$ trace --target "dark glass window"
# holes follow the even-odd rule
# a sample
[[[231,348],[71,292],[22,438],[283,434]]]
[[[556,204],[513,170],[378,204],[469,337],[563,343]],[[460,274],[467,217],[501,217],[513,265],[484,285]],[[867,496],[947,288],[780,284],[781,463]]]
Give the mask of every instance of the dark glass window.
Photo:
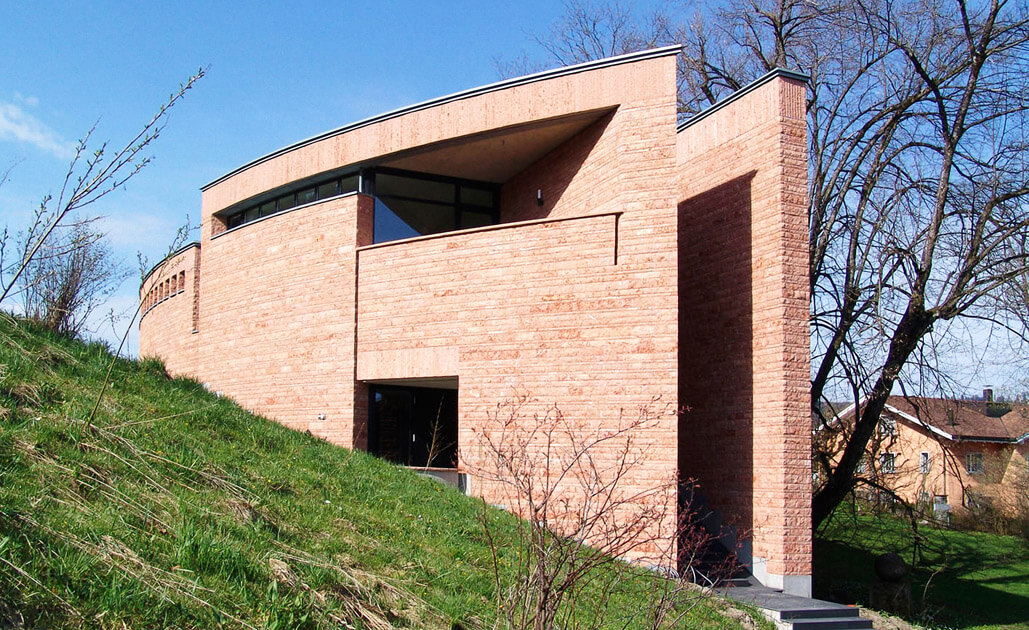
[[[497,223],[499,218],[496,186],[485,182],[472,182],[439,176],[388,169],[377,169],[371,176],[373,180],[373,190],[376,197],[374,239],[376,243],[489,225]]]
[[[392,169],[379,168],[365,171],[369,181],[365,192],[374,192],[376,199],[374,225],[374,242],[382,242],[494,224],[499,222],[498,186],[487,182],[478,182]],[[275,199],[243,209],[226,217],[226,228],[231,229],[266,216],[361,189],[361,177],[357,172],[346,176],[326,179],[300,191],[284,194]]]
[[[231,229],[252,221],[286,210],[302,205],[312,203],[344,194],[357,191],[359,186],[359,174],[355,173],[341,177],[328,178],[300,191],[281,195],[277,198],[246,208],[225,216],[225,224],[227,229]]]
[[[461,224],[461,229],[487,226],[495,223],[493,213],[465,210],[461,214]]]
[[[494,207],[494,192],[491,190],[463,186],[461,189],[461,202],[462,204],[488,208]]]
[[[384,242],[415,237],[421,234],[409,225],[380,200],[376,198],[374,209],[374,222],[373,233],[375,242]]]
[[[343,177],[340,183],[340,193],[343,194],[359,191],[359,176],[355,173],[354,175]]]
[[[336,179],[334,181],[322,184],[317,187],[317,199],[324,199],[335,196],[339,193],[338,189],[339,183]]]
[[[455,200],[455,187],[453,183],[384,173],[376,175],[375,186],[375,191],[378,196],[385,197],[399,197],[453,204]]]
[[[296,197],[294,193],[291,193],[278,198],[276,202],[278,211],[288,210],[296,205]]]

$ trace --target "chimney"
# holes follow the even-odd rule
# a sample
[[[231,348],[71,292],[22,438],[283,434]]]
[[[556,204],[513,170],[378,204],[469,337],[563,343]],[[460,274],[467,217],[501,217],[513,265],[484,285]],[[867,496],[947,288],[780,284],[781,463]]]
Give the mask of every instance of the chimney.
[[[983,390],[983,401],[989,403],[993,402],[993,390],[992,386],[986,386]]]

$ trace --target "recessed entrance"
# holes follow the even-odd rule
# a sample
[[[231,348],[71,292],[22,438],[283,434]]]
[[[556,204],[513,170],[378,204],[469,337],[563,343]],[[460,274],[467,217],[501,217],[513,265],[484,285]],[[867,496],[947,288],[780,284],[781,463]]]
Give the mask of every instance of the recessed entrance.
[[[458,414],[456,378],[452,388],[370,384],[369,401],[370,450],[377,456],[401,465],[415,467],[456,469],[458,464]]]

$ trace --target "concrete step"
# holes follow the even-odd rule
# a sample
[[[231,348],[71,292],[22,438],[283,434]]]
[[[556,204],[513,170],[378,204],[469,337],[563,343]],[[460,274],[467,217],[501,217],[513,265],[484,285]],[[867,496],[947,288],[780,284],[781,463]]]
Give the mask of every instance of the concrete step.
[[[868,630],[873,629],[872,621],[859,616],[847,617],[827,617],[815,618],[795,619],[782,622],[788,624],[794,630]]]
[[[759,609],[782,630],[864,630],[873,628],[871,620],[860,617],[860,608],[789,594],[753,582],[749,588],[734,588],[726,589],[725,594],[731,599],[749,604]]]
[[[860,609],[856,607],[836,606],[831,607],[812,607],[785,609],[778,611],[779,618],[783,620],[794,620],[831,617],[836,618],[856,618],[860,617]]]

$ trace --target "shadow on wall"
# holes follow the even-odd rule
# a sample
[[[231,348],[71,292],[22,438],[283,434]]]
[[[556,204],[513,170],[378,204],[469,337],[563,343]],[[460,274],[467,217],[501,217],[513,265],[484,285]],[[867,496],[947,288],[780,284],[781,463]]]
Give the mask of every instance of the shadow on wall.
[[[752,556],[749,541],[736,541],[736,532],[750,532],[753,528],[753,411],[752,222],[751,189],[754,171],[678,203],[679,335],[680,406],[678,459],[681,478],[696,482],[689,489],[694,498],[693,510],[714,511],[704,522],[714,534],[726,534],[722,540],[730,550],[740,543],[739,558],[749,565]]]
[[[580,182],[576,180],[587,160],[606,131],[614,116],[613,112],[604,116],[541,158],[505,183],[501,190],[501,223],[505,223],[548,218],[558,218],[580,214],[584,207],[594,208],[600,206],[599,202],[591,203],[585,200],[598,189],[608,190],[590,177],[582,177]],[[537,190],[541,193],[543,204],[539,205],[537,201]],[[565,199],[566,191],[570,196]]]

